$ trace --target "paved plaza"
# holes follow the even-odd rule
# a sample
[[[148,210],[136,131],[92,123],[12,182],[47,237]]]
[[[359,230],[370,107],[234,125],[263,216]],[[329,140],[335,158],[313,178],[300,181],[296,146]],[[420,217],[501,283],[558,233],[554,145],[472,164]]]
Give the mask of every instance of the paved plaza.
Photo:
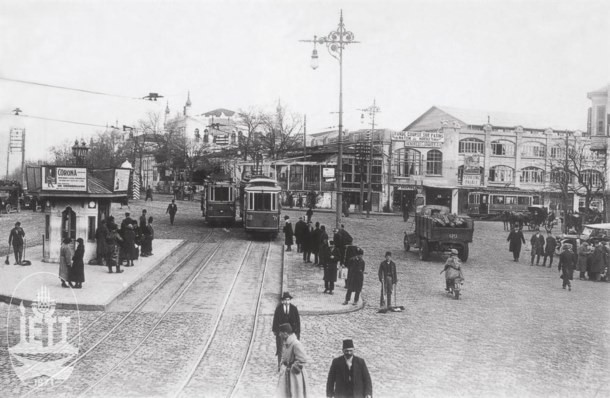
[[[483,397],[538,397],[559,396],[598,397],[610,395],[610,317],[608,311],[610,284],[575,280],[571,292],[562,289],[556,259],[552,268],[529,266],[529,242],[525,247],[519,263],[513,263],[501,222],[477,222],[469,260],[464,266],[465,282],[460,300],[456,301],[444,293],[443,258],[434,254],[429,262],[420,262],[416,252],[406,253],[402,246],[403,231],[412,228],[412,222],[404,223],[400,216],[372,214],[370,218],[355,214],[342,220],[356,245],[363,247],[366,270],[362,307],[342,306],[345,291],[340,281],[333,296],[323,294],[322,270],[302,262],[297,252],[286,252],[284,259],[284,289],[294,294],[294,302],[302,313],[301,339],[311,360],[305,367],[309,396],[324,397],[326,377],[332,358],[341,354],[341,340],[353,338],[357,356],[365,357],[372,376],[374,397],[429,397],[452,396]],[[273,397],[277,379],[274,336],[271,332],[272,311],[282,286],[281,244],[284,238],[280,235],[276,241],[265,284],[264,300],[251,355],[236,395],[246,397]],[[165,210],[168,199],[153,202],[133,201],[130,206],[131,214],[138,214],[144,206],[155,219],[156,235],[159,239],[181,239],[196,243],[207,229],[200,215],[198,202],[178,202],[179,210],[174,227],[170,225]],[[380,287],[376,270],[387,250],[393,251],[398,273],[397,304],[405,306],[405,312],[377,313]],[[4,343],[0,350],[0,387],[6,396],[19,396],[29,392],[14,376]],[[179,345],[160,336],[155,351],[167,347],[182,352],[185,364],[191,361],[201,343],[199,338],[190,332]],[[178,325],[205,325],[205,315],[185,310],[172,315]],[[151,383],[162,384],[157,376],[164,371],[151,364],[141,363],[125,372],[151,373]],[[229,238],[245,243],[248,237],[239,227],[218,228]],[[315,211],[313,219],[333,230],[335,213]],[[124,376],[124,391],[148,391],[147,395],[157,395],[152,387],[140,390]],[[76,395],[77,388],[42,392],[43,396]],[[36,231],[33,215],[22,219],[26,233]],[[97,316],[94,311],[81,313],[81,323],[86,324]],[[112,313],[98,328],[109,329],[116,316]],[[284,209],[294,222],[304,211]],[[10,312],[6,304],[0,304],[0,320]],[[221,349],[229,356],[236,345],[224,344]],[[83,289],[95,289],[95,279],[88,279]],[[4,225],[9,216],[12,225],[15,214],[1,216]],[[120,219],[125,210],[117,207],[114,213]],[[235,335],[240,333],[239,320],[236,316]],[[199,390],[197,396],[210,396]],[[527,242],[532,233],[526,231]],[[121,389],[113,390],[118,397]]]

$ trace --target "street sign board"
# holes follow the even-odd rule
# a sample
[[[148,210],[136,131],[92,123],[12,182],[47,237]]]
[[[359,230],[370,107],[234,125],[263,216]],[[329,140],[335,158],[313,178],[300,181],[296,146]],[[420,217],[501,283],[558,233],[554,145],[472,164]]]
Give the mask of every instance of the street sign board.
[[[392,141],[404,141],[406,147],[423,147],[440,148],[444,142],[444,134],[440,131],[401,131],[392,133]]]

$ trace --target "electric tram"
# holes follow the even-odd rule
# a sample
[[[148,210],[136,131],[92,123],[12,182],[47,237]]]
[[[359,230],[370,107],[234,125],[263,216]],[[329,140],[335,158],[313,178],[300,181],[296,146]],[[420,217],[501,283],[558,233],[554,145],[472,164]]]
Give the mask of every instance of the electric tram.
[[[252,176],[249,180],[243,181],[240,185],[240,210],[244,228],[246,232],[253,233],[267,233],[274,237],[278,234],[280,223],[280,211],[281,213],[280,200],[281,188],[276,180],[265,176]]]
[[[201,206],[202,214],[206,221],[209,225],[220,224],[230,224],[234,223],[236,216],[236,185],[231,178],[223,180],[211,180],[206,182],[202,193],[201,202]]]
[[[540,195],[528,193],[516,192],[480,192],[475,191],[468,194],[468,215],[476,215],[499,214],[508,211],[518,212],[523,211],[528,211],[528,207],[541,205]]]

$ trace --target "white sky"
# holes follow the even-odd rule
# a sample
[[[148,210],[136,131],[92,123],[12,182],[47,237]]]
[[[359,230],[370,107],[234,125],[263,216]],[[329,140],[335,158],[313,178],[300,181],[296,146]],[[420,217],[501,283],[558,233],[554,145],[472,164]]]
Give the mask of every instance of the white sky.
[[[0,80],[0,178],[4,177],[6,166],[6,140],[10,126],[19,123],[27,128],[27,159],[48,157],[47,147],[75,137],[87,138],[102,128],[5,116],[18,106],[28,115],[100,125],[133,124],[149,110],[163,111],[167,99],[173,114],[181,110],[190,89],[193,115],[221,107],[235,110],[256,107],[271,111],[279,99],[292,112],[307,115],[309,133],[338,124],[339,63],[319,46],[320,67],[315,71],[310,68],[312,44],[298,42],[337,30],[340,9],[343,9],[345,25],[361,43],[348,46],[344,53],[344,126],[351,130],[369,127],[360,123],[360,110],[376,101],[382,112],[376,115],[376,126],[400,130],[433,105],[508,112],[537,114],[556,121],[556,126],[585,129],[589,102],[585,94],[610,83],[610,1],[544,1],[486,0],[386,1],[287,0],[229,1],[45,1],[3,0],[0,4],[0,77],[102,92],[120,97],[95,95]],[[155,91],[167,97],[156,103],[133,99]]]

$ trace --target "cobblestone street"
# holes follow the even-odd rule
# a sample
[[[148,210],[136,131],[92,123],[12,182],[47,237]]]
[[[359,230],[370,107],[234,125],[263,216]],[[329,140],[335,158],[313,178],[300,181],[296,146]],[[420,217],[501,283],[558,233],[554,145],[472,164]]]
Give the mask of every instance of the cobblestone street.
[[[345,292],[340,281],[333,296],[323,295],[322,271],[300,261],[296,252],[287,252],[285,265],[292,276],[284,288],[295,295],[294,302],[303,314],[301,339],[311,359],[305,368],[308,396],[324,397],[326,377],[332,358],[341,355],[341,340],[353,338],[357,355],[366,359],[372,377],[374,397],[468,396],[548,397],[552,396],[600,397],[610,395],[610,318],[607,305],[610,295],[610,284],[575,280],[571,292],[562,289],[556,259],[552,268],[529,266],[529,232],[525,232],[526,244],[519,263],[513,263],[501,222],[477,222],[469,259],[463,268],[466,280],[459,301],[444,294],[443,258],[434,254],[428,262],[419,261],[416,251],[405,252],[402,245],[404,229],[412,230],[412,222],[404,223],[399,216],[373,215],[369,218],[355,214],[343,220],[355,243],[363,248],[367,272],[362,296],[365,302],[363,309],[347,313],[322,314],[307,307],[317,293],[334,308],[340,307]],[[272,316],[280,288],[282,237],[280,233],[272,252],[254,344],[245,372],[237,389],[238,397],[273,397],[277,380],[274,337],[271,331]],[[125,384],[129,372],[144,373],[157,384],[141,389],[143,397],[164,390],[163,377],[182,369],[197,355],[188,343],[200,347],[202,336],[195,335],[199,325],[210,321],[187,309],[171,314],[176,325],[190,325],[181,345],[176,335],[168,343],[161,337],[150,345],[150,358],[160,357],[163,349],[181,352],[183,364],[170,363],[166,369],[142,361],[125,371]],[[178,201],[179,211],[173,227],[164,213],[168,199],[160,196],[155,202],[134,201],[130,206],[131,215],[137,215],[144,206],[155,219],[156,237],[166,239],[177,238],[195,242],[201,239],[206,226],[199,212],[199,203]],[[393,251],[398,273],[397,304],[405,306],[405,312],[378,314],[379,288],[377,268],[386,250]],[[3,396],[16,396],[28,393],[13,373],[5,342],[0,349],[0,386]],[[217,229],[241,247],[246,245],[247,235],[237,226]],[[335,223],[334,213],[315,212],[313,218],[331,230]],[[231,358],[237,345],[231,343],[232,337],[225,333],[226,343],[217,348]],[[95,336],[110,328],[113,314],[90,335]],[[80,317],[84,327],[100,314],[87,312]],[[304,212],[287,209],[283,212],[295,220]],[[8,306],[0,303],[0,319],[6,319]],[[242,316],[247,316],[253,303],[244,303]],[[202,387],[191,396],[210,396]],[[112,211],[120,220],[126,208]],[[95,289],[95,281],[88,281],[83,288]],[[122,391],[118,384],[111,392],[119,397]],[[240,328],[237,322],[231,333],[240,335]],[[27,232],[38,228],[23,222]],[[78,378],[79,365],[71,378]],[[54,391],[47,391],[44,396],[55,396]],[[318,290],[312,292],[318,280]]]

